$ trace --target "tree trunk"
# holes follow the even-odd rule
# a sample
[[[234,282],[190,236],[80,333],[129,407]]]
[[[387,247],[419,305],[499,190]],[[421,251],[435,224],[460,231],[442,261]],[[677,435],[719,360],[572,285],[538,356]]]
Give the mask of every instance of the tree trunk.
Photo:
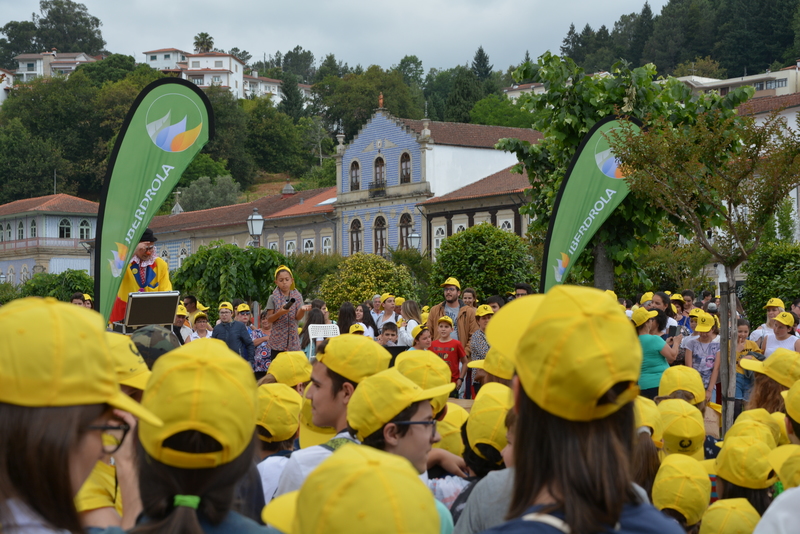
[[[722,437],[732,425],[734,420],[734,406],[736,382],[736,318],[734,269],[725,266],[727,282],[720,282],[720,293],[721,301],[720,318],[721,322],[720,341],[722,404]]]
[[[604,243],[599,242],[593,247],[594,259],[594,286],[599,289],[614,290],[614,267],[610,258],[608,257]]]

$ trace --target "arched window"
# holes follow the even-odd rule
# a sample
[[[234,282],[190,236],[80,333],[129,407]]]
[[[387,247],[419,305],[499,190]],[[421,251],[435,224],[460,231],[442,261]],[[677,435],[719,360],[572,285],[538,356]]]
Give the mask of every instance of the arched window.
[[[13,266],[9,266],[6,281],[7,283],[14,284],[15,282],[15,272]]]
[[[286,253],[287,255],[291,255],[295,253],[296,249],[296,243],[293,239],[292,241],[286,241],[285,246]]]
[[[184,246],[180,251],[179,253],[178,260],[178,267],[179,269],[182,265],[183,261],[187,258],[188,254],[187,250]]]
[[[400,183],[402,184],[411,182],[411,156],[407,153],[402,153],[400,160]]]
[[[314,252],[314,239],[304,239],[303,242],[303,252],[306,253],[310,254]]]
[[[37,229],[36,222],[35,220],[31,220],[30,225],[29,237],[32,238],[36,238],[37,236]]]
[[[12,239],[12,229],[10,223],[8,223],[6,227],[6,239],[9,241],[13,240]]]
[[[5,240],[5,233],[3,232],[2,225],[0,225],[0,243],[4,242]]]
[[[356,191],[360,189],[360,168],[359,163],[355,161],[351,163],[350,170],[350,191]]]
[[[91,226],[88,220],[83,219],[80,223],[79,228],[79,238],[82,240],[86,240],[91,239]]]
[[[268,249],[271,250],[277,251],[278,249],[278,243],[274,241],[268,244]]]
[[[509,232],[513,231],[511,221],[507,220],[503,220],[500,225],[500,229],[502,230],[509,231]]]
[[[70,221],[66,218],[59,221],[59,238],[63,239],[67,239],[71,238],[72,232],[72,226]]]
[[[17,235],[17,239],[20,240],[24,240],[24,234],[25,226],[24,224],[21,220],[18,225]]]
[[[374,181],[376,186],[381,186],[385,185],[385,163],[382,157],[378,157],[374,163]]]
[[[409,249],[410,247],[408,240],[411,230],[412,220],[411,215],[405,212],[401,217],[399,223],[399,249]]]
[[[362,241],[361,237],[362,227],[360,220],[353,220],[350,226],[350,253],[354,254],[362,251]]]
[[[323,237],[322,242],[322,252],[325,254],[331,254],[332,250],[332,241],[331,237]]]
[[[26,264],[24,264],[21,271],[20,282],[23,283],[29,279],[30,277],[28,268]]]
[[[160,256],[162,260],[164,260],[168,265],[169,263],[169,253],[166,247],[163,249],[162,250]]]
[[[463,224],[459,224],[456,228],[455,233],[459,233],[465,231],[466,228],[465,227]]]
[[[434,241],[433,246],[434,250],[437,250],[446,236],[445,227],[437,227],[434,232]]]
[[[374,252],[379,255],[383,255],[387,252],[386,247],[386,233],[387,229],[386,220],[381,216],[375,218],[374,227]]]

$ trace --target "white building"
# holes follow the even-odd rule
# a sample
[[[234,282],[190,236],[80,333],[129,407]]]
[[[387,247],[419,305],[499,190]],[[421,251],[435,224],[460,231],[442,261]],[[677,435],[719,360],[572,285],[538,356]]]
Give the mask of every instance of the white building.
[[[219,52],[206,52],[195,54],[186,54],[186,62],[179,62],[178,66],[182,78],[190,81],[201,87],[208,87],[214,85],[228,88],[235,98],[245,98],[245,91],[244,74],[245,64],[233,55]]]
[[[24,83],[39,77],[48,77],[56,75],[69,76],[80,64],[98,61],[98,59],[82,52],[70,53],[62,53],[54,49],[52,51],[38,54],[22,54],[13,58],[19,65],[16,72],[15,77],[18,82]]]
[[[0,68],[0,106],[8,96],[8,94],[12,87],[14,82],[14,72],[4,69]]]
[[[165,71],[174,71],[179,70],[178,65],[179,62],[185,62],[188,53],[182,50],[174,48],[162,48],[164,49],[153,50],[144,52],[145,58],[145,64],[156,70]]]
[[[270,97],[276,106],[283,99],[283,94],[281,90],[282,81],[258,76],[258,71],[252,71],[250,75],[244,75],[244,91],[243,98],[249,98]]]

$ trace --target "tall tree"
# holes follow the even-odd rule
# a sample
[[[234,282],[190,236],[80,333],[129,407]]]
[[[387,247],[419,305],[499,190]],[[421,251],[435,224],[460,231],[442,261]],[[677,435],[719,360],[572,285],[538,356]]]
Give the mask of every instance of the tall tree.
[[[18,55],[26,53],[35,53],[40,51],[36,39],[37,28],[35,22],[25,21],[11,21],[4,25],[0,31],[6,37],[0,38],[0,68],[4,68],[12,70],[16,70],[18,64],[13,58]]]
[[[653,31],[647,42],[643,51],[642,62],[654,62],[662,72],[669,73],[680,63],[698,56],[704,57],[712,54],[713,38],[716,29],[714,17],[710,16],[714,11],[710,0],[673,0],[664,6],[660,15],[653,24]]]
[[[193,42],[194,50],[199,53],[206,53],[211,51],[214,47],[214,41],[213,37],[209,34],[205,32],[201,32],[196,35]]]
[[[350,70],[347,64],[341,61],[337,61],[335,56],[333,53],[326,55],[324,59],[315,73],[314,78],[315,83],[323,80],[328,76],[332,76],[341,77],[348,73]]]
[[[129,73],[133,72],[136,66],[134,57],[120,54],[112,54],[101,61],[86,63],[79,65],[75,70],[84,72],[92,83],[96,86],[100,87],[107,82],[115,82],[124,79]]]
[[[450,122],[459,122],[466,123],[470,121],[470,112],[477,102],[484,97],[484,89],[479,79],[473,70],[463,67],[457,67],[457,72],[454,79],[452,89],[446,100],[445,115],[444,120]]]
[[[297,128],[289,116],[277,110],[269,98],[256,99],[255,105],[248,112],[249,117],[247,131],[247,146],[249,151],[255,159],[256,163],[263,171],[273,173],[285,172],[298,175],[308,167],[308,159],[305,155],[299,133]]]
[[[291,117],[295,125],[305,114],[305,98],[298,85],[297,77],[292,72],[284,72],[282,78],[281,90],[283,98],[276,108],[281,112]]]
[[[101,21],[96,17],[90,15],[85,5],[68,0],[39,0],[41,16],[34,16],[34,21],[37,26],[37,43],[41,49],[48,50],[55,48],[62,52],[84,52],[90,55],[97,55],[102,52],[106,44],[100,31]]]
[[[252,55],[245,50],[241,50],[237,47],[234,47],[227,52],[232,55],[241,61],[246,65],[249,64],[250,59],[252,59]]]
[[[400,60],[399,64],[392,67],[392,69],[400,72],[403,78],[404,83],[410,87],[414,85],[421,86],[423,82],[424,71],[422,62],[416,55],[406,55]]]
[[[653,32],[655,22],[652,10],[648,2],[646,1],[640,13],[636,19],[633,35],[628,53],[626,59],[635,66],[641,66],[643,63],[643,53],[646,44]]]
[[[284,72],[290,72],[299,78],[301,83],[308,83],[313,81],[315,69],[314,68],[314,56],[312,52],[304,49],[298,45],[292,50],[283,55],[283,61],[281,66]]]
[[[205,91],[212,105],[216,135],[202,150],[218,161],[227,160],[232,177],[245,187],[251,183],[255,175],[256,167],[253,155],[247,148],[247,132],[248,116],[228,89],[217,86],[210,86]]]
[[[437,121],[445,121],[445,114],[446,100],[452,89],[456,73],[456,68],[446,70],[431,68],[426,76],[424,84],[423,91],[427,108],[427,114],[430,119]]]
[[[574,23],[571,23],[567,35],[562,41],[560,48],[561,55],[567,57],[572,58],[574,61],[580,45],[579,33],[576,30]]]
[[[493,67],[489,62],[489,57],[485,52],[482,46],[479,47],[474,56],[471,67],[473,72],[480,81],[482,82],[486,80],[491,76]]]

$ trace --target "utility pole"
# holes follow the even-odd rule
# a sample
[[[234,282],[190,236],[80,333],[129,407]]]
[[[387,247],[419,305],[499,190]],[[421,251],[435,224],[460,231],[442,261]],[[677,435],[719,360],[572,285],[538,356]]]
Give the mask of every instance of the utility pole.
[[[54,175],[53,173],[54,179],[54,196],[56,193],[56,171],[54,168]]]

